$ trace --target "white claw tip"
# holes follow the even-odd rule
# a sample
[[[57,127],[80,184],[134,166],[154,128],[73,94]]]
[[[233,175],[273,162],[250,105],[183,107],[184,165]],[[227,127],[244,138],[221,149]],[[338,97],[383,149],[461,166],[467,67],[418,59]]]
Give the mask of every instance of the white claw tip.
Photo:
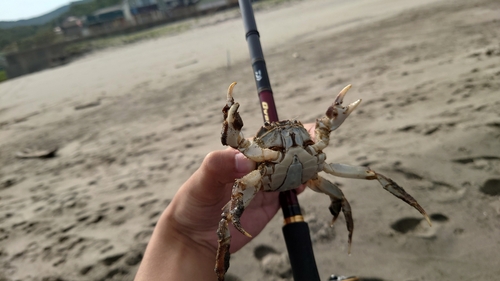
[[[343,97],[352,86],[350,83],[349,85],[345,86],[340,92],[338,95],[338,96]]]
[[[360,104],[362,100],[360,99],[357,100],[351,104],[351,106],[356,107]]]
[[[431,228],[432,226],[432,224],[430,218],[426,215],[425,214],[425,218],[428,223]]]
[[[227,98],[230,99],[232,98],[232,93],[233,89],[237,83],[236,82],[232,82],[234,83],[231,83],[228,89],[227,94]]]
[[[337,96],[334,102],[334,105],[338,105],[337,106],[342,104],[344,96],[345,96],[348,90],[352,87],[351,84],[349,84],[341,90],[339,94]]]

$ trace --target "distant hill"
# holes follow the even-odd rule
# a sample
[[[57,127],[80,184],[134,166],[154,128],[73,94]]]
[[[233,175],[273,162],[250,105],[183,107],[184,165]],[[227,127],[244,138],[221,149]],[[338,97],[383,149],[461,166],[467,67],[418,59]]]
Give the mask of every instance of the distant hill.
[[[46,14],[36,17],[29,19],[14,21],[0,21],[0,29],[6,29],[15,27],[28,26],[33,26],[42,25],[47,23],[57,18],[70,10],[71,5],[89,2],[93,0],[82,0],[80,1],[76,1],[68,4]]]

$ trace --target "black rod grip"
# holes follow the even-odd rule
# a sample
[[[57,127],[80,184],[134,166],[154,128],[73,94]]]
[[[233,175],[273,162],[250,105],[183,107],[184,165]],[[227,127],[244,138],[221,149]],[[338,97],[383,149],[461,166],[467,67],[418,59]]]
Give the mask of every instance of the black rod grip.
[[[295,222],[284,225],[282,229],[289,255],[294,281],[320,281],[319,275],[314,257],[310,235],[309,228],[306,222]]]

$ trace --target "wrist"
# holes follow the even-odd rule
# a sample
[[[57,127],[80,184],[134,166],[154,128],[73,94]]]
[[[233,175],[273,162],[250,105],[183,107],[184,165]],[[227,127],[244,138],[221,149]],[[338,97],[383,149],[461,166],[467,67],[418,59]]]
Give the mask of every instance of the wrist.
[[[216,276],[214,272],[216,252],[210,247],[198,242],[187,233],[183,233],[182,229],[171,215],[168,207],[159,220],[146,250],[143,261],[138,271],[135,281],[146,280],[216,280]]]
[[[215,258],[216,250],[216,244],[217,238],[215,230],[204,231],[201,229],[193,229],[192,227],[188,227],[181,223],[179,221],[176,215],[175,204],[171,204],[162,215],[157,224],[156,228],[160,233],[161,237],[163,237],[165,243],[170,243],[175,240],[175,245],[191,250],[199,255],[202,255],[213,260]],[[214,243],[209,243],[208,241],[212,241]]]

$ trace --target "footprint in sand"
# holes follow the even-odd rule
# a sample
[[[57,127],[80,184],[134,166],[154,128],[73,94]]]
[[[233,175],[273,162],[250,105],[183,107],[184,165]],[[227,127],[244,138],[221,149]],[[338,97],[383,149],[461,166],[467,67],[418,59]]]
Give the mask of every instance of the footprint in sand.
[[[109,268],[104,264],[100,262],[100,263],[94,265],[86,266],[80,270],[80,275],[87,276],[92,279],[87,280],[96,280],[100,281],[109,280],[128,280],[132,278],[131,274],[129,270],[122,266],[117,266],[114,268]]]
[[[449,123],[431,124],[412,124],[401,127],[396,130],[399,132],[411,132],[427,136],[434,134],[441,131],[442,132],[448,132],[452,130],[453,130],[456,125],[456,123],[452,122],[447,122]]]
[[[313,243],[320,242],[328,242],[333,240],[336,236],[334,227],[331,227],[330,221],[326,220],[319,220],[316,216],[312,215],[308,215],[305,219],[308,223],[310,231],[311,239]]]
[[[418,187],[432,193],[431,200],[441,203],[451,203],[456,202],[464,197],[467,191],[470,190],[470,183],[466,182],[462,183],[461,187],[456,186],[445,182],[437,181],[430,181],[425,179],[421,179],[418,184]]]
[[[495,211],[497,215],[500,215],[500,179],[489,179],[479,188],[480,192],[484,194],[490,196],[488,197],[498,198],[498,199],[494,201],[489,203],[489,204]]]
[[[477,156],[475,157],[460,158],[458,159],[452,160],[453,162],[465,165],[469,168],[478,170],[491,171],[495,172],[500,171],[500,157],[494,156]]]
[[[0,228],[0,241],[2,241],[8,239],[9,237],[10,232],[7,230],[3,228]],[[0,252],[0,257],[1,255],[1,250]]]
[[[439,213],[436,213],[429,216],[433,225],[430,228],[425,219],[421,218],[417,218],[409,217],[400,219],[392,224],[391,228],[399,233],[404,234],[412,235],[418,237],[428,239],[435,239],[437,235],[438,229],[450,219],[447,216]]]
[[[225,281],[242,281],[241,279],[236,276],[229,273],[228,272],[225,276]]]
[[[100,260],[95,264],[86,266],[80,269],[80,274],[83,275],[87,275],[90,273],[95,276],[96,275],[102,275],[102,273],[98,274],[97,272],[101,272],[106,271],[105,275],[106,273],[107,275],[107,267],[112,265],[119,261],[121,259],[122,259],[125,254],[121,253],[117,254],[106,257]]]
[[[143,243],[147,243],[149,240],[151,236],[153,231],[151,230],[143,230],[138,232],[137,232],[134,237],[134,239],[136,242]]]
[[[125,252],[115,253],[104,257],[93,264],[82,267],[79,271],[80,275],[86,276],[87,280],[132,280],[135,271],[129,269],[133,266],[137,266],[142,260],[144,251],[146,247],[147,243],[140,243]]]
[[[154,206],[159,200],[157,199],[152,199],[145,201],[139,204],[139,207],[143,210],[147,211],[151,210]]]
[[[6,189],[11,187],[19,183],[25,179],[23,177],[22,179],[16,178],[8,178],[0,182],[0,190]]]
[[[254,250],[254,254],[255,258],[259,261],[261,270],[267,275],[270,275],[282,278],[290,278],[292,275],[291,266],[289,262],[288,256],[285,252],[283,255],[270,246],[266,245],[258,245]]]
[[[486,126],[491,128],[500,129],[500,122],[490,122],[485,124],[487,125]]]
[[[141,179],[133,179],[131,180],[126,182],[120,183],[116,188],[123,191],[131,189],[129,190],[141,189],[147,187],[147,184],[145,180]]]
[[[129,251],[125,259],[125,263],[130,266],[134,266],[139,264],[142,261],[143,257],[143,253],[145,249],[146,245],[144,242],[143,250],[133,250]]]
[[[500,196],[500,179],[488,179],[480,188],[480,192],[481,192],[484,194],[491,196]]]
[[[46,276],[41,279],[44,281],[66,281],[68,280],[61,277],[57,276]]]
[[[112,255],[105,258],[101,260],[102,263],[107,266],[110,266],[118,261],[124,257],[125,255],[124,253],[120,253],[118,254]]]

